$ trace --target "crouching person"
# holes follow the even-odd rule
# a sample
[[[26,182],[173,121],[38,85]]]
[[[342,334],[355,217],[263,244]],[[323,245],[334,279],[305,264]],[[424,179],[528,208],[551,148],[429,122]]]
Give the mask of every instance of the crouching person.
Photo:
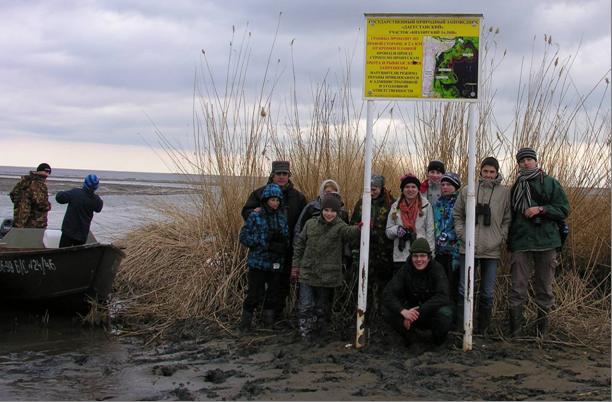
[[[453,313],[449,297],[449,285],[442,266],[432,258],[431,249],[427,240],[423,238],[418,238],[410,246],[410,256],[403,267],[399,270],[385,288],[383,297],[384,303],[383,313],[386,321],[410,343],[414,328],[425,329],[431,329],[433,344],[440,345],[445,341],[452,324]]]
[[[299,281],[299,292],[297,312],[299,334],[303,340],[310,341],[314,332],[327,331],[330,322],[334,288],[340,286],[343,280],[342,263],[344,244],[357,239],[360,233],[360,227],[347,225],[338,215],[342,205],[339,195],[332,193],[324,195],[321,199],[321,215],[308,220],[299,235],[295,237],[293,263],[291,277],[292,281]]]
[[[261,200],[261,210],[251,213],[241,229],[239,238],[241,243],[250,249],[247,260],[248,270],[248,288],[246,297],[243,304],[243,310],[240,325],[241,332],[245,332],[251,329],[254,310],[263,304],[263,321],[265,326],[271,326],[274,322],[275,312],[280,302],[279,291],[281,284],[284,257],[289,246],[289,232],[287,218],[281,207],[283,200],[283,194],[281,188],[276,184],[268,184],[263,190]]]

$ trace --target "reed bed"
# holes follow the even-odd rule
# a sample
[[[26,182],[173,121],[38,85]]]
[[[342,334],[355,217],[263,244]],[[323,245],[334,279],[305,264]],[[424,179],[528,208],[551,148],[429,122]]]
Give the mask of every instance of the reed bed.
[[[204,52],[202,68],[194,83],[194,121],[193,150],[183,152],[158,131],[159,138],[180,172],[202,174],[201,189],[193,199],[193,210],[184,211],[169,206],[161,207],[168,219],[162,223],[149,223],[126,237],[127,255],[117,278],[117,292],[124,306],[118,316],[139,332],[163,336],[168,329],[185,320],[210,322],[232,331],[243,300],[246,269],[246,251],[237,240],[242,221],[240,211],[251,190],[265,183],[271,161],[279,158],[292,161],[292,182],[313,200],[323,179],[332,178],[339,182],[345,206],[350,211],[363,191],[364,103],[352,90],[349,60],[335,81],[326,76],[314,86],[309,106],[299,104],[294,73],[286,115],[276,114],[275,89],[281,76],[266,69],[256,96],[248,98],[245,83],[253,81],[248,74],[251,34],[237,35],[234,29],[226,70],[226,82],[215,83]],[[555,289],[557,305],[551,316],[552,338],[581,344],[610,343],[610,112],[604,101],[608,88],[604,75],[587,95],[578,93],[572,85],[570,73],[573,56],[562,60],[546,37],[542,50],[534,50],[517,89],[515,112],[511,123],[501,127],[495,116],[495,72],[506,54],[497,49],[496,30],[490,29],[484,41],[485,67],[477,131],[477,159],[494,154],[501,160],[507,184],[511,183],[517,168],[512,155],[521,146],[533,146],[538,150],[540,165],[564,184],[571,202],[570,236],[562,254]],[[467,158],[466,105],[454,103],[421,103],[414,105],[388,103],[379,105],[376,118],[373,172],[385,175],[388,188],[397,196],[400,175],[410,171],[424,177],[428,159],[442,159],[449,169],[467,179]],[[495,300],[495,313],[502,334],[509,283],[509,263],[504,257],[500,271]],[[348,274],[346,284],[336,293],[334,310],[344,323],[354,310],[354,276]],[[215,175],[219,186],[210,186],[204,175]],[[267,56],[268,66],[273,66],[274,42]],[[527,315],[533,318],[536,310],[530,301]]]

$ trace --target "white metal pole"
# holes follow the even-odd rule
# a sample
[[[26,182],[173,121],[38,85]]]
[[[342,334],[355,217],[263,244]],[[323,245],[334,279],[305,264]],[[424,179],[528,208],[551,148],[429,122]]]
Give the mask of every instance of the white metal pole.
[[[476,118],[477,114],[476,103],[470,103],[468,107],[468,122],[467,126],[468,134],[468,172],[466,212],[465,258],[464,289],[464,327],[463,350],[468,351],[472,350],[473,312],[474,272],[475,204],[476,206],[475,193],[475,171],[476,159],[475,141],[477,126],[478,126]]]
[[[361,229],[360,248],[359,274],[358,281],[358,298],[355,347],[359,349],[365,346],[365,339],[364,335],[365,329],[365,315],[367,307],[368,270],[371,214],[371,173],[373,149],[373,109],[374,101],[368,99],[367,104],[366,129],[364,165],[364,188],[362,198],[362,221],[363,225]]]

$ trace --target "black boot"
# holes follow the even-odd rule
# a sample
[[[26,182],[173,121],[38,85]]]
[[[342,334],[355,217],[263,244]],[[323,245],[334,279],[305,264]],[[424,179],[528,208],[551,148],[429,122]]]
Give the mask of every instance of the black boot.
[[[548,313],[549,313],[548,309],[542,308],[538,308],[538,315],[536,324],[537,336],[543,339],[547,335],[549,328],[549,317]]]
[[[510,307],[509,313],[510,315],[510,321],[511,337],[517,337],[521,335],[523,325],[524,321],[523,312],[523,306],[517,306],[513,307]]]
[[[274,325],[275,321],[275,316],[276,314],[274,310],[270,309],[266,309],[264,310],[263,311],[263,324],[265,328],[270,328]]]
[[[478,325],[476,331],[477,334],[485,334],[490,324],[492,311],[492,306],[481,303],[479,307]]]
[[[250,331],[251,329],[253,316],[253,312],[248,312],[250,311],[243,310],[239,327],[240,332],[245,333]]]

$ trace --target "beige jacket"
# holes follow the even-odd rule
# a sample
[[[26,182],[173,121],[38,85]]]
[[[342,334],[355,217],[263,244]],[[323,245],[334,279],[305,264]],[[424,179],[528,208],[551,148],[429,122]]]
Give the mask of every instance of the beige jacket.
[[[401,198],[397,200],[391,205],[387,220],[386,234],[388,238],[394,240],[393,253],[393,262],[405,262],[409,255],[410,243],[409,241],[406,242],[404,250],[400,251],[398,247],[399,243],[397,232],[398,226],[403,226],[398,205]],[[417,238],[422,237],[428,241],[433,255],[435,251],[434,230],[434,219],[432,207],[428,200],[420,194],[421,198],[423,216],[418,216],[415,223]]]
[[[479,177],[476,187],[476,203],[485,204],[489,204],[491,215],[490,225],[486,226],[482,215],[477,216],[477,223],[475,227],[475,258],[484,258],[499,259],[501,254],[501,250],[506,241],[511,220],[510,193],[510,189],[500,183],[503,178],[500,172],[496,179],[490,180]],[[465,255],[465,233],[466,213],[467,187],[464,187],[461,191],[459,196],[455,204],[453,214],[456,234],[461,241],[461,247],[460,252]]]

